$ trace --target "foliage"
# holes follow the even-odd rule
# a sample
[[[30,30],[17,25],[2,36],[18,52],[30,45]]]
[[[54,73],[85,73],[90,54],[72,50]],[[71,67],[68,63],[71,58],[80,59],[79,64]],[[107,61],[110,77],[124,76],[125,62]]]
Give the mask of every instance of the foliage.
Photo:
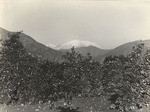
[[[35,84],[36,85],[37,85],[36,97],[37,95],[38,97],[38,99],[44,102],[53,101],[58,101],[56,100],[61,99],[61,94],[60,94],[61,92],[60,87],[61,83],[64,78],[62,76],[63,68],[60,64],[52,62],[50,62],[46,60],[41,64],[40,64],[38,72],[39,73],[37,77],[39,77],[39,78]]]
[[[81,54],[75,51],[74,46],[71,51],[63,55],[63,59],[62,63],[50,62],[48,60],[44,60],[31,56],[26,50],[20,41],[19,36],[20,32],[9,35],[9,39],[4,41],[2,49],[0,52],[0,95],[1,93],[0,100],[8,104],[11,103],[26,103],[51,102],[52,106],[54,102],[63,99],[69,103],[73,98],[80,97],[98,97],[104,93],[109,96],[110,103],[112,104],[115,109],[122,111],[127,111],[132,105],[138,108],[142,108],[144,104],[149,104],[150,100],[150,51],[143,52],[144,44],[140,44],[134,47],[132,52],[125,56],[122,55],[118,56],[110,56],[105,58],[103,64],[98,63],[100,62],[93,61],[91,55],[84,56]],[[59,109],[62,111],[74,112],[79,110],[70,110],[70,107],[66,108],[63,107]]]
[[[28,54],[22,44],[19,40],[19,34],[22,32],[17,32],[19,33],[9,34],[9,39],[3,42],[3,46],[1,51],[0,54],[1,55],[0,62],[0,86],[1,84],[0,92],[3,100],[7,102],[4,103],[19,102],[28,102],[31,95],[33,94],[30,94],[32,90],[32,86],[31,76],[33,76],[33,74],[36,74],[37,64],[38,60],[35,58],[34,58]]]
[[[65,78],[62,84],[61,83],[63,90],[62,92],[65,94],[65,98],[66,100],[70,100],[74,97],[83,96],[81,97],[98,94],[101,92],[99,89],[101,86],[101,69],[101,64],[92,60],[92,57],[88,53],[87,56],[84,56],[77,52],[75,52],[74,46],[71,50],[71,52],[67,52],[63,57],[64,61],[63,60],[62,66],[64,67],[63,76]]]
[[[61,111],[59,112],[80,112],[78,109],[80,108],[73,109],[75,108],[63,107],[58,107],[57,109]]]
[[[105,89],[105,91],[109,94],[111,103],[116,106],[115,107],[115,108],[122,111],[127,111],[130,107],[131,106],[142,107],[138,105],[143,105],[149,103],[149,85],[144,82],[147,81],[149,82],[149,65],[143,60],[147,60],[147,59],[149,56],[148,55],[144,56],[144,54],[143,50],[144,44],[141,44],[136,47],[134,47],[133,52],[126,56],[121,56],[109,57],[104,61],[103,72],[103,85]]]

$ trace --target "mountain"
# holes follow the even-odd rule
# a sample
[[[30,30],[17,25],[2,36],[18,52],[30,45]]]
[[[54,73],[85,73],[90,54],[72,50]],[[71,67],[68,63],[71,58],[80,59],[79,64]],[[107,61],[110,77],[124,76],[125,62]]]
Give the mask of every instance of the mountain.
[[[87,41],[73,40],[74,41],[70,41],[61,45],[56,46],[56,49],[60,49],[58,50],[63,49],[71,49],[74,45],[75,48],[84,47],[93,46],[99,48],[101,48],[99,45],[93,42]]]
[[[49,47],[53,49],[56,49],[56,45],[52,44],[49,44],[45,46]]]
[[[37,57],[44,59],[46,59],[50,61],[60,61],[61,59],[62,52],[60,51],[55,50],[44,45],[36,41],[31,37],[23,33],[21,33],[20,36],[20,40],[25,48],[26,48],[27,52],[29,52],[32,56]],[[8,39],[8,33],[17,33],[15,32],[11,32],[6,30],[2,28],[0,28],[0,42],[4,41],[4,40]]]
[[[133,47],[141,43],[144,43],[144,50],[150,49],[150,40],[142,40],[126,43],[111,50],[107,50],[101,49],[101,47],[97,44],[92,42],[86,41],[81,41],[77,40],[71,41],[61,45],[55,47],[54,45],[48,45],[51,47],[48,47],[38,42],[31,37],[23,33],[21,33],[20,36],[20,40],[25,48],[26,48],[27,52],[29,52],[32,56],[37,57],[44,59],[48,59],[50,61],[60,61],[62,60],[61,57],[64,52],[69,51],[71,50],[69,49],[73,47],[71,46],[75,46],[75,50],[80,53],[84,55],[85,55],[88,53],[90,53],[92,57],[93,55],[94,60],[101,61],[103,61],[105,57],[109,56],[110,55],[114,56],[115,55],[126,55],[130,53],[132,51]],[[17,32],[11,32],[6,30],[2,28],[0,28],[0,47],[2,47],[1,44],[4,40],[8,39],[8,33],[12,34]],[[57,50],[55,50],[55,49],[59,49],[59,51]],[[54,49],[52,49],[53,47]]]
[[[98,48],[94,46],[89,46],[85,47],[81,47],[75,48],[75,51],[80,53],[81,54],[85,55],[84,56],[88,54],[86,53],[90,53],[92,57],[96,57],[102,55],[103,55],[109,52],[111,50],[106,50]],[[60,49],[60,51],[67,52],[68,51],[72,51],[69,49]]]
[[[121,55],[126,55],[130,53],[133,49],[133,47],[134,47],[139,44],[142,43],[144,43],[144,49],[146,52],[149,48],[150,50],[150,40],[137,40],[139,41],[135,41],[123,44],[124,45],[119,46],[107,53],[103,55],[100,55],[94,59],[99,61],[104,60],[105,57],[112,55],[113,56],[118,55],[116,56]]]
[[[71,49],[74,45],[75,49],[75,51],[80,53],[84,55],[84,56],[88,54],[86,53],[90,53],[92,57],[96,57],[102,55],[103,55],[110,51],[111,50],[107,50],[101,49],[102,47],[96,43],[88,41],[73,40],[73,41],[68,42],[58,46],[56,46],[56,50],[57,49],[64,52],[71,51]]]

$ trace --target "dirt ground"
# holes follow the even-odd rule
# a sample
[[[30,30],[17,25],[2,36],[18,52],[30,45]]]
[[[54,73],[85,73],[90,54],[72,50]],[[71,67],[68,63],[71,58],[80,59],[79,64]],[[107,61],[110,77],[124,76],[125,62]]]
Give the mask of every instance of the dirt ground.
[[[71,106],[78,107],[80,108],[78,109],[82,112],[119,112],[115,110],[112,110],[108,109],[109,105],[109,104],[106,100],[105,98],[85,98],[83,99],[74,99],[72,102],[73,105]],[[59,112],[58,110],[54,109],[50,109],[50,106],[46,104],[34,105],[25,105],[21,104],[23,105],[14,106],[10,106],[2,105],[1,103],[0,108],[0,112]],[[150,107],[148,108],[144,108],[140,110],[136,110],[135,112],[150,112]],[[60,102],[55,103],[55,107],[61,106],[64,105],[63,101],[58,101]]]

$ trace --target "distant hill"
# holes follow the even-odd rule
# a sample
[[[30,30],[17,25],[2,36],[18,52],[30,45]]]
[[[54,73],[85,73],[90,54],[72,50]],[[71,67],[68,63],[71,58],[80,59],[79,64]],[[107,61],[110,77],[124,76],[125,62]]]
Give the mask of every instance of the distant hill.
[[[106,50],[98,48],[94,46],[88,46],[86,47],[81,47],[75,48],[75,52],[76,51],[84,55],[84,56],[88,54],[86,53],[90,53],[92,57],[96,57],[102,55],[103,55],[109,52],[111,50]],[[67,52],[68,51],[72,51],[69,49],[60,49],[60,51]]]
[[[90,53],[94,60],[101,61],[101,63],[104,59],[106,57],[110,55],[114,56],[115,55],[126,55],[130,53],[132,51],[133,47],[141,43],[144,43],[145,48],[144,46],[145,51],[148,49],[150,49],[150,40],[141,40],[127,43],[117,47],[115,49],[109,50],[105,50],[101,48],[100,47],[98,44],[92,42],[86,41],[79,41],[77,40],[65,43],[65,44],[58,46],[57,45],[57,49],[58,49],[59,46],[59,50],[57,50],[51,48],[44,45],[38,42],[31,37],[23,33],[21,33],[20,36],[20,40],[26,49],[32,56],[37,57],[44,59],[48,59],[50,61],[61,61],[62,54],[67,51],[70,51],[70,48],[73,46],[75,46],[75,50],[80,53],[84,55],[87,55],[87,53]],[[15,32],[11,32],[6,30],[2,28],[0,28],[0,43],[7,39],[8,39],[8,33],[17,33]],[[51,46],[55,47],[56,46],[50,45]],[[61,48],[65,48],[66,49],[61,49]],[[1,43],[0,46],[1,48]]]
[[[21,33],[20,36],[20,40],[25,48],[26,48],[27,52],[31,53],[32,56],[37,57],[44,59],[47,59],[51,61],[61,61],[61,57],[62,53],[63,52],[55,50],[44,45],[36,41],[31,37],[23,33]],[[8,39],[8,33],[14,33],[16,32],[11,32],[6,30],[2,28],[0,28],[0,40],[1,42],[7,39]]]
[[[133,49],[133,47],[134,47],[139,44],[142,43],[144,43],[144,50],[147,51],[145,50],[150,49],[150,40],[138,40],[140,41],[135,41],[127,43],[117,47],[109,52],[103,55],[100,55],[94,58],[96,60],[100,61],[104,60],[104,58],[111,55],[113,56],[117,55],[115,56],[122,55],[126,55],[130,53]]]
[[[101,46],[96,43],[88,41],[74,40],[72,41],[70,41],[65,43],[61,45],[56,46],[55,49],[59,49],[57,50],[64,49],[70,49],[74,46],[76,48],[84,47],[93,46],[99,48],[103,48]]]

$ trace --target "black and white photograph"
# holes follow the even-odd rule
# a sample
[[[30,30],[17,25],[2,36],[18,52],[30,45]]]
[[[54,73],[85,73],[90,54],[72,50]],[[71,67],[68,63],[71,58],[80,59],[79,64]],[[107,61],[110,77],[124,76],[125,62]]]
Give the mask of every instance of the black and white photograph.
[[[150,0],[0,0],[0,112],[150,112]]]

